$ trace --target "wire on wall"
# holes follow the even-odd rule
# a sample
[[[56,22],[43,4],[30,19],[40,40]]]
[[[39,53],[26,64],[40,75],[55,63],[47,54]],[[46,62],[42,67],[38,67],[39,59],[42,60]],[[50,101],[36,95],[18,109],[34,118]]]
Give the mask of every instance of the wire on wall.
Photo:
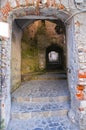
[[[64,23],[66,24],[70,19],[76,15],[81,13],[85,13],[86,12],[86,8],[85,10],[82,10],[77,12],[73,14],[66,20],[65,21]]]

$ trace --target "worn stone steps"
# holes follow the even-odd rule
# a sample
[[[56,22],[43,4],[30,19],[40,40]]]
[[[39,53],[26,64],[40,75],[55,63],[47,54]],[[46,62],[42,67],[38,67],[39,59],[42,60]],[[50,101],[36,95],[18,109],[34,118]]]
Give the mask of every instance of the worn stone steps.
[[[61,116],[66,115],[70,107],[70,104],[67,100],[66,102],[62,103],[64,102],[55,102],[55,103],[53,102],[49,103],[51,102],[47,103],[49,102],[45,103],[40,103],[42,102],[38,103],[14,103],[16,102],[12,103],[12,113],[11,111],[12,115],[12,118],[21,119],[29,119],[35,117],[47,117],[54,116],[58,115],[56,116]]]
[[[34,75],[34,73],[23,75],[22,74],[22,79],[23,81],[34,80],[58,80],[67,79],[67,77],[66,73],[62,72],[63,73],[59,72],[61,73],[57,72],[59,73],[55,72],[48,72],[44,73],[35,73]]]
[[[69,95],[63,95],[63,96],[49,97],[27,97],[29,96],[25,97],[21,97],[23,96],[17,97],[12,97],[12,102],[25,103],[29,103],[27,102],[32,103],[37,103],[44,102],[48,103],[49,102],[63,102],[71,100],[70,99]]]
[[[37,76],[37,81],[36,79],[26,82],[22,83],[21,87],[16,90],[16,91],[12,93],[12,103],[11,116],[11,120],[10,122],[7,130],[79,130],[72,126],[67,116],[67,114],[70,108],[70,94],[67,85],[66,75],[65,74],[49,73],[45,73],[47,74]]]
[[[44,80],[33,80],[26,82],[22,83],[20,88],[19,88],[14,92],[12,93],[12,97],[15,99],[17,99],[17,97],[20,98],[22,97],[28,99],[26,100],[31,100],[31,98],[32,98],[36,99],[34,98],[50,97],[54,97],[61,96],[70,95],[69,92],[67,85],[68,87],[68,85],[66,80],[49,80],[51,81],[47,80],[43,81]]]
[[[42,117],[40,118],[47,117],[59,116],[63,116],[67,115],[68,111],[67,109],[63,109],[65,110],[60,110],[48,111],[34,112],[28,112],[30,113],[26,112],[17,112],[19,113],[15,112],[11,114],[11,119],[23,119],[21,120],[26,119],[31,119],[35,117],[36,118]]]

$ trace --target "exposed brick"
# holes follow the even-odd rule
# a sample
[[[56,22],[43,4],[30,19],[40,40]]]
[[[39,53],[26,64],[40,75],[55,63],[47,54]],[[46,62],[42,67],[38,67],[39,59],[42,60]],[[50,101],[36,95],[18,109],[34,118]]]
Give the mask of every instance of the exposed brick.
[[[86,72],[82,73],[79,73],[78,76],[80,78],[86,78]]]
[[[7,2],[5,6],[5,7],[2,8],[1,11],[3,15],[8,15],[8,14],[12,9],[9,2]]]
[[[85,86],[83,85],[78,85],[77,88],[77,90],[79,90],[83,91],[85,88]]]
[[[84,100],[84,93],[81,91],[77,92],[76,95],[77,99],[82,100]]]
[[[63,4],[59,4],[58,8],[61,9],[65,9],[65,6]]]
[[[20,5],[19,0],[15,0],[18,8],[19,6],[20,8]]]

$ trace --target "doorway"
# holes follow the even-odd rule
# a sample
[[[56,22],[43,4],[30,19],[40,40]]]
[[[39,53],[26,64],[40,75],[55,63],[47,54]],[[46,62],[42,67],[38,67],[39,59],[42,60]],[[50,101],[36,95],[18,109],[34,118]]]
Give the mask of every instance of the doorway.
[[[27,11],[27,7],[26,10],[23,8],[21,8],[22,12],[22,16],[21,14],[21,10],[20,12],[16,9],[13,13],[15,17],[10,17],[10,22],[11,24],[13,20],[14,22],[14,18],[17,18],[16,26],[15,31],[16,36],[14,35],[13,34],[14,41],[12,38],[12,45],[11,42],[11,34],[10,36],[9,47],[8,45],[8,41],[5,42],[5,44],[3,44],[4,48],[5,52],[6,51],[8,59],[6,60],[5,61],[6,64],[3,65],[5,65],[7,70],[7,74],[5,78],[4,79],[4,86],[6,86],[6,94],[9,98],[3,99],[3,101],[5,105],[5,107],[3,108],[5,112],[6,113],[2,116],[4,119],[4,115],[6,115],[8,112],[8,119],[6,118],[5,120],[6,124],[7,124],[10,117],[10,106],[11,108],[10,99],[9,101],[10,95],[10,88],[11,90],[13,89],[9,87],[11,86],[15,89],[13,86],[12,82],[10,84],[10,77],[13,82],[16,88],[20,86],[21,82],[21,45],[22,29],[23,31],[25,26],[26,28],[26,25],[30,25],[31,24],[35,21],[39,19],[47,19],[51,21],[55,22],[54,20],[58,21],[57,20],[58,18],[62,19],[64,22],[69,16],[68,11],[67,13],[60,11],[59,11],[56,9],[49,10],[48,9],[49,13],[45,12],[46,10],[43,11],[40,16],[36,15],[34,12],[30,14]],[[77,78],[76,80],[77,75],[76,58],[75,54],[76,50],[74,38],[74,24],[72,20],[71,20],[68,25],[66,25],[67,34],[66,32],[67,45],[67,66],[71,73],[68,73],[68,79],[69,85],[68,85],[70,89],[71,93],[71,108],[73,109],[76,103],[75,102],[75,93],[72,93],[75,88],[77,84]],[[13,48],[13,42],[15,47],[16,45],[14,52],[16,49],[17,53],[15,56],[17,57],[12,57],[14,58],[11,61],[13,60],[14,64],[13,62],[14,67],[12,68],[15,70],[12,70],[9,64],[10,64],[10,60],[11,44]],[[55,50],[51,50],[50,52],[49,50],[49,56],[51,53],[51,58],[53,59],[52,63],[59,61],[58,63],[60,63],[60,59],[59,57],[60,53],[57,53],[59,52]],[[11,28],[13,26],[9,25],[13,32],[15,30]],[[5,72],[5,67],[3,67],[3,72]],[[49,57],[47,56],[49,61],[51,61]],[[32,9],[30,8],[28,8],[28,11]],[[10,70],[11,71],[13,75],[10,74]],[[56,29],[58,30],[58,26]],[[9,107],[8,109],[8,105],[9,103]],[[58,11],[57,12],[57,13],[54,12]],[[27,15],[27,17],[24,16]],[[20,54],[18,55],[17,55],[18,53]],[[18,56],[20,57],[18,58],[17,56]],[[18,60],[16,61],[17,58]],[[59,16],[58,14],[59,12]],[[21,31],[21,35],[20,33]],[[53,51],[53,55],[52,53]],[[8,64],[7,62],[8,60]],[[27,12],[24,12],[25,11]],[[53,17],[54,16],[56,17]],[[34,19],[31,19],[32,18]],[[59,26],[60,28],[60,25]],[[43,51],[43,48],[42,49]],[[55,58],[52,58],[53,57]]]
[[[46,66],[47,70],[54,70],[63,69],[63,63],[64,57],[63,56],[63,52],[62,48],[61,48],[58,46],[54,44],[54,45],[49,46],[46,50]]]

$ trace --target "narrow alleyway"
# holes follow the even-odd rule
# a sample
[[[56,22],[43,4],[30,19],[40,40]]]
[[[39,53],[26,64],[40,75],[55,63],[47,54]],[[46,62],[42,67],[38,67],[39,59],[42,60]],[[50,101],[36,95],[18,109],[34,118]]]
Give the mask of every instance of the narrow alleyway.
[[[10,122],[7,130],[78,130],[78,128],[73,124],[69,120],[67,116],[68,111],[70,108],[70,94],[68,88],[67,82],[67,78],[65,73],[47,72],[46,73],[39,75],[35,76],[32,80],[22,83],[21,87],[16,90],[16,91],[12,93],[12,103],[11,116],[11,120]]]

